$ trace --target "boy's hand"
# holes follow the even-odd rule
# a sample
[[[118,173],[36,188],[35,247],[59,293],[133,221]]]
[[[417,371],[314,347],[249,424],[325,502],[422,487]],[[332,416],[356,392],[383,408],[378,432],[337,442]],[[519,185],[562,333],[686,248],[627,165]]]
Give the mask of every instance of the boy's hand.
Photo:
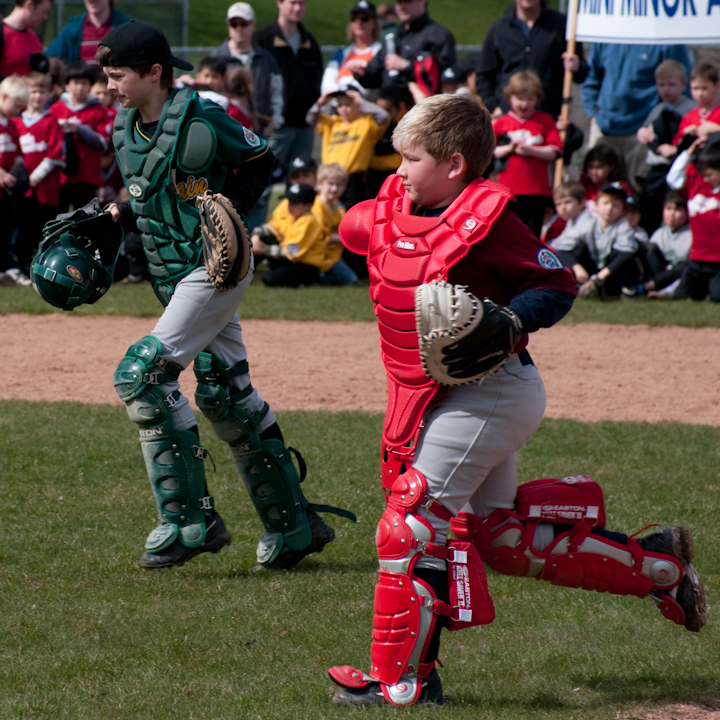
[[[359,108],[363,101],[363,97],[359,91],[355,90],[347,89],[346,94],[354,103],[357,108]]]
[[[707,138],[705,137],[698,137],[691,145],[687,150],[688,155],[693,156],[698,152],[705,146]]]
[[[319,106],[323,106],[327,104],[332,99],[331,94],[327,93],[326,93],[322,95],[321,96],[317,102]]]
[[[195,79],[189,74],[184,74],[179,77],[176,82],[181,82],[186,85],[193,87],[195,83]]]
[[[575,264],[572,269],[574,275],[576,280],[580,284],[584,284],[588,282],[590,277],[584,267],[580,264]]]
[[[561,118],[559,118],[556,122],[556,129],[560,132],[565,131],[569,128],[570,124],[570,122]]]
[[[29,178],[29,187],[32,188],[33,188],[37,187],[39,181],[38,181],[34,178],[31,175]]]
[[[561,55],[562,58],[564,69],[569,71],[573,73],[577,72],[580,66],[579,57],[575,54],[571,54],[566,52]]]
[[[705,120],[696,129],[698,136],[706,137],[712,133],[720,131],[720,124]]]
[[[684,135],[691,134],[697,134],[697,127],[699,127],[695,125],[691,125],[684,128],[683,133]]]
[[[0,188],[11,188],[15,185],[16,179],[12,174],[1,168],[0,169]]]
[[[261,239],[260,235],[255,234],[251,236],[251,244],[253,253],[260,255],[264,255],[267,248],[267,244]]]
[[[120,222],[122,214],[120,207],[117,203],[113,203],[104,210],[110,214],[111,218],[114,222]]]
[[[660,145],[657,149],[657,153],[663,157],[668,159],[674,157],[677,153],[677,147],[669,143],[665,143]]]
[[[640,127],[637,132],[637,137],[638,141],[644,144],[648,144],[654,141],[656,137],[655,133],[653,132],[652,128],[648,127]]]
[[[344,66],[346,68],[352,73],[363,74],[367,65],[367,61],[360,59],[356,58],[347,61]]]

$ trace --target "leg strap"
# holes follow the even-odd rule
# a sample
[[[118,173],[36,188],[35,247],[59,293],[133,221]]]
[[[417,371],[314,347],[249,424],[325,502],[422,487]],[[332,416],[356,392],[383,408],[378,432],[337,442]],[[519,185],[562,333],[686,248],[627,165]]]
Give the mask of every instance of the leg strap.
[[[178,378],[181,367],[160,357],[161,344],[154,336],[147,336],[130,348],[114,374],[114,384],[121,399],[125,402],[128,415],[132,421],[138,424],[142,449],[161,524],[151,532],[146,541],[146,550],[157,553],[168,547],[177,539],[188,548],[196,548],[204,542],[206,531],[206,513],[213,509],[213,499],[205,494],[206,487],[203,461],[207,454],[194,432],[175,429],[171,407],[177,400],[177,394],[165,395],[159,384]]]

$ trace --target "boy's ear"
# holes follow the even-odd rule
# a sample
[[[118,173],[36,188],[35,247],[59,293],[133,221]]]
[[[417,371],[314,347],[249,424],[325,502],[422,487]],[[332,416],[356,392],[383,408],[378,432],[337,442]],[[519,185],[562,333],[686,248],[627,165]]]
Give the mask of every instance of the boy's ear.
[[[450,158],[450,166],[448,176],[449,179],[463,178],[467,172],[468,167],[466,158],[460,153],[454,153]]]

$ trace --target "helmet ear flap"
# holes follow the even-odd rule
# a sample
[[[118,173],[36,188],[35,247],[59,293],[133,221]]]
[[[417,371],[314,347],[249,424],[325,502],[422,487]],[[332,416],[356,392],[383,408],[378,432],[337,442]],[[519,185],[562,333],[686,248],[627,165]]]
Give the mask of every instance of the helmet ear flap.
[[[44,238],[31,266],[31,280],[36,291],[47,303],[65,310],[72,310],[79,305],[96,303],[107,291],[112,283],[114,270],[124,236],[120,223],[114,222],[108,213],[102,213],[97,216],[78,220],[71,219],[50,222],[44,230]]]

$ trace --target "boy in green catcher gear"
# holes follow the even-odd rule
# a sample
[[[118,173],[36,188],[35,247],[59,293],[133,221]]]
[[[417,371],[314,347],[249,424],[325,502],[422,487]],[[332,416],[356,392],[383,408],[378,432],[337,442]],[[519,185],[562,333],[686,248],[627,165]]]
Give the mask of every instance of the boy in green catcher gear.
[[[141,235],[154,290],[165,309],[152,333],[131,346],[115,371],[114,384],[131,420],[139,425],[141,446],[161,523],[148,536],[140,564],[149,569],[181,565],[202,552],[218,552],[232,540],[207,488],[203,462],[207,454],[200,441],[196,419],[187,399],[179,392],[178,374],[193,361],[197,381],[196,402],[220,439],[228,443],[242,480],[265,529],[257,548],[257,560],[263,567],[290,568],[308,554],[320,551],[336,534],[315,511],[333,512],[355,519],[349,512],[309,503],[300,488],[306,466],[297,452],[286,446],[275,416],[251,384],[246,351],[236,311],[253,277],[252,263],[221,287],[211,283],[203,259],[201,221],[196,199],[221,192],[239,215],[250,211],[269,183],[274,160],[266,142],[233,120],[219,105],[199,97],[192,89],[173,90],[173,67],[191,71],[192,65],[172,55],[166,38],[158,26],[133,20],[112,30],[101,42],[96,57],[108,78],[108,86],[122,107],[114,123],[113,140],[119,167],[132,200],[107,207],[114,221]],[[241,228],[237,257],[245,251]]]

